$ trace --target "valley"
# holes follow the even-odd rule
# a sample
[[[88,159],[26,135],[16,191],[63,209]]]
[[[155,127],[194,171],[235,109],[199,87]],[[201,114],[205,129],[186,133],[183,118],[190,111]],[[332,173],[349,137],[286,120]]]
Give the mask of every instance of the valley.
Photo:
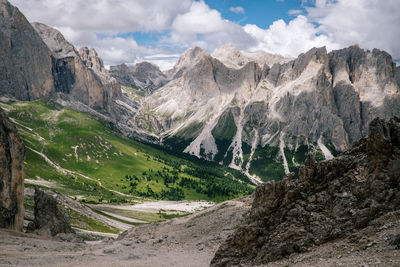
[[[123,209],[124,205],[148,202],[154,203],[158,199],[178,201],[195,201],[202,200],[217,202],[249,194],[255,189],[248,178],[235,170],[205,162],[197,163],[175,156],[156,148],[126,138],[107,127],[105,122],[99,122],[90,115],[63,107],[53,101],[40,100],[32,102],[0,103],[0,105],[8,114],[17,127],[24,141],[26,148],[25,173],[25,186],[29,189],[36,186],[54,191],[63,196],[66,212],[72,219],[72,225],[83,230],[116,234],[134,225],[164,220],[192,213],[195,209],[186,210],[181,207],[159,205],[150,211]],[[76,208],[67,197],[91,206]],[[33,215],[33,198],[26,198],[26,205]],[[189,205],[197,205],[201,209],[208,206],[200,201]],[[106,207],[99,207],[105,203],[111,203]]]
[[[286,15],[264,29],[254,24],[251,10],[227,1],[211,5],[208,0],[163,1],[42,1],[0,0],[0,266],[213,266],[400,266],[400,84],[399,49],[387,44],[389,31],[380,31],[378,44],[358,26],[342,39],[323,24],[332,21],[346,29],[346,25],[335,19],[318,20],[330,12],[324,9],[341,6],[345,2],[358,6],[367,1],[301,1],[301,7],[293,1],[251,1],[262,14],[262,20],[272,15],[262,10],[261,2],[280,7]],[[378,7],[371,0],[367,3],[375,8],[367,9],[368,21],[363,27],[384,24],[382,20],[368,18]],[[359,6],[355,17],[361,17],[363,8]],[[396,26],[398,17],[389,21]],[[37,10],[45,2],[46,9]],[[239,1],[247,6],[249,1]]]

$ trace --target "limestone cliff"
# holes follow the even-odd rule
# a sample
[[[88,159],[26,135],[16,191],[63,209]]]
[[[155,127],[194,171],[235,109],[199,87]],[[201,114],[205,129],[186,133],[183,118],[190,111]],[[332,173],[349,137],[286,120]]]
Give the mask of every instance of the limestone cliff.
[[[14,125],[6,115],[4,111],[0,108],[0,228],[7,228],[21,231],[23,226],[24,214],[24,170],[25,150],[24,145]]]
[[[54,64],[52,70],[55,82],[55,89],[59,96],[81,102],[98,111],[107,113],[111,112],[111,105],[114,99],[120,97],[120,89],[116,81],[107,74],[102,61],[98,56],[95,49],[81,48],[79,52],[66,40],[60,32],[46,25],[39,23],[33,23],[32,26],[37,32],[52,52]]]
[[[1,0],[0,5],[0,95],[15,98],[22,100],[32,100],[50,96],[54,91],[54,81],[51,70],[52,68],[52,58],[51,53],[45,44],[35,31],[21,12],[15,7],[11,5],[5,0]]]

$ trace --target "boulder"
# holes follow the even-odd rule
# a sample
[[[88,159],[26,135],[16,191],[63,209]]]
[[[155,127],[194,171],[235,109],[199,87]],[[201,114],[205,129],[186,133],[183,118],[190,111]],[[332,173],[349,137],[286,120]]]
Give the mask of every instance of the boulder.
[[[69,220],[67,216],[58,206],[57,199],[45,192],[36,187],[35,189],[34,202],[35,200],[34,211],[35,220],[29,224],[26,232],[33,232],[40,235],[49,236],[53,237],[61,233],[67,234],[75,232],[71,227]]]

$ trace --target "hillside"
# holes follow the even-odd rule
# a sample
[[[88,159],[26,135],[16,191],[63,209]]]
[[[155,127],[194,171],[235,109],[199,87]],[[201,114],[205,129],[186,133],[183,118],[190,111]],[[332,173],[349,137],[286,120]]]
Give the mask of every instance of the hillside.
[[[221,163],[243,171],[247,176],[259,181],[276,180],[291,172],[297,172],[309,152],[315,152],[317,160],[329,159],[348,148],[353,142],[366,135],[368,123],[377,116],[388,119],[399,114],[400,89],[400,73],[391,56],[384,51],[376,49],[371,51],[355,46],[329,52],[325,47],[314,48],[289,61],[282,58],[277,62],[258,56],[256,62],[252,61],[232,46],[224,46],[213,54],[198,48],[192,48],[186,51],[173,69],[174,77],[171,81],[141,101],[141,105],[135,116],[135,121],[138,126],[160,136],[164,145],[198,157]]]
[[[214,165],[203,165],[173,156],[155,148],[130,140],[115,132],[104,124],[85,114],[61,106],[51,101],[41,100],[30,102],[22,102],[10,104],[1,104],[17,127],[23,139],[27,149],[27,153],[25,167],[27,184],[37,184],[51,188],[70,196],[88,202],[125,202],[141,197],[157,199],[176,200],[208,200],[219,201],[245,195],[253,190],[247,185],[248,179],[236,171]]]
[[[0,240],[5,256],[0,255],[0,262],[10,265],[24,266],[29,265],[39,266],[55,262],[59,265],[87,266],[89,264],[99,266],[208,266],[215,253],[211,266],[397,266],[400,261],[399,249],[400,245],[399,172],[399,119],[387,123],[380,120],[373,121],[369,138],[360,141],[342,155],[332,160],[315,163],[311,157],[301,169],[300,179],[287,178],[280,182],[270,182],[260,185],[254,195],[239,199],[230,200],[185,217],[159,223],[137,226],[121,234],[117,240],[104,240],[99,242],[79,243],[60,242],[53,240],[44,240],[36,236],[0,230]]]

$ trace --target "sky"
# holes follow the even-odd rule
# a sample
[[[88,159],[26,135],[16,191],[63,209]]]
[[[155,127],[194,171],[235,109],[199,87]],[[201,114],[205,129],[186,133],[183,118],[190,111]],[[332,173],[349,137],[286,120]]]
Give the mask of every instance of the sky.
[[[107,65],[130,64],[142,61],[149,61],[158,65],[164,70],[171,68],[186,49],[197,46],[211,52],[223,45],[229,43],[242,50],[254,51],[259,50],[291,57],[296,57],[314,47],[326,46],[329,51],[356,44],[365,49],[379,48],[391,54],[395,60],[400,60],[400,0],[185,0],[9,0],[23,12],[30,22],[42,22],[57,29],[73,44],[78,48],[83,46],[94,47]]]

